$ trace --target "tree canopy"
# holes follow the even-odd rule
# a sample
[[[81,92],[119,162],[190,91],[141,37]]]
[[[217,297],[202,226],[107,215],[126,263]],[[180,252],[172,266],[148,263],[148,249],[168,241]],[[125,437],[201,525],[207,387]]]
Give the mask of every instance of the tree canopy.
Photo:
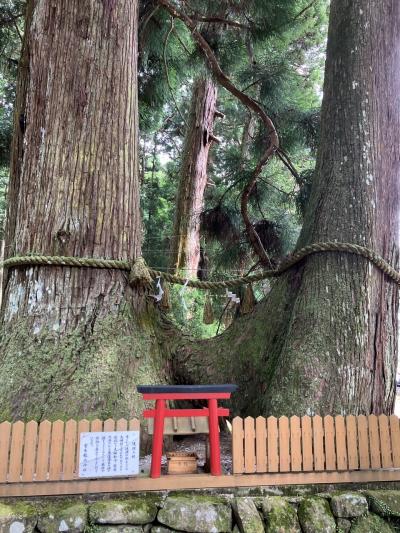
[[[229,2],[191,4],[188,12],[198,23],[202,33],[210,43],[221,67],[237,87],[270,113],[279,135],[282,149],[289,155],[295,169],[290,170],[279,160],[272,161],[264,171],[250,196],[250,216],[274,264],[292,249],[297,238],[312,179],[318,135],[328,5],[323,1],[311,3],[294,1],[267,3],[248,2],[235,5]],[[144,255],[150,265],[168,268],[175,194],[192,86],[195,79],[208,71],[203,54],[190,38],[190,33],[182,21],[173,19],[162,9],[143,3],[139,72],[139,110],[141,122],[141,148],[142,202],[145,228]],[[203,213],[197,213],[201,220],[201,243],[208,260],[207,273],[210,278],[229,276],[249,270],[256,262],[246,235],[240,211],[240,196],[262,152],[266,139],[265,129],[244,105],[223,88],[219,91],[217,107],[224,117],[215,123],[215,133],[220,142],[212,147],[208,167],[209,184],[206,190]],[[260,286],[256,291],[260,298],[265,290]]]

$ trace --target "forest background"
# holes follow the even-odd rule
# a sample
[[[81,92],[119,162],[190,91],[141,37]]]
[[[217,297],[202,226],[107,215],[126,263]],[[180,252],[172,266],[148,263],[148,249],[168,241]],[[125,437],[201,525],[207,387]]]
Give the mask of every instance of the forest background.
[[[246,233],[240,211],[240,195],[263,149],[266,132],[239,100],[213,82],[213,88],[217,93],[217,109],[221,114],[211,125],[215,139],[209,142],[209,151],[199,172],[206,175],[205,189],[200,183],[200,202],[191,207],[183,228],[176,222],[178,189],[190,176],[184,160],[193,156],[187,143],[198,101],[195,85],[212,79],[194,42],[182,21],[176,21],[152,2],[144,1],[140,4],[138,81],[139,85],[141,207],[143,223],[143,255],[150,267],[171,272],[178,271],[185,276],[211,280],[243,275],[259,267]],[[299,233],[312,179],[318,140],[327,26],[327,1],[292,1],[244,2],[192,3],[193,13],[207,13],[199,23],[203,34],[211,44],[222,68],[242,91],[268,110],[279,133],[281,146],[290,157],[292,168],[277,158],[266,168],[250,196],[250,216],[273,266],[294,248]],[[4,225],[16,80],[24,28],[24,1],[1,0],[0,9],[0,228]],[[212,318],[205,291],[187,289],[183,298],[180,288],[171,288],[171,316],[184,331],[199,337],[209,337],[223,331],[240,311],[240,306],[231,303],[224,290],[212,295]],[[183,257],[179,256],[177,240],[184,239],[189,227],[196,233]],[[269,290],[269,282],[254,284],[255,299],[260,300]],[[205,303],[208,316],[204,322]]]

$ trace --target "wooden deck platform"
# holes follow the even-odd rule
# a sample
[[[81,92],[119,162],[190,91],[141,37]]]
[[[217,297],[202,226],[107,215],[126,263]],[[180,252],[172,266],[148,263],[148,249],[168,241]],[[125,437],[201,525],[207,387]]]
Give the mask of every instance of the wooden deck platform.
[[[0,497],[54,496],[64,495],[100,493],[135,492],[195,489],[229,489],[243,487],[284,486],[285,485],[359,483],[400,481],[400,469],[380,470],[374,471],[313,472],[227,475],[219,476],[213,476],[204,474],[182,475],[164,475],[157,479],[146,477],[126,478],[122,479],[80,480],[46,482],[14,483],[0,484]]]

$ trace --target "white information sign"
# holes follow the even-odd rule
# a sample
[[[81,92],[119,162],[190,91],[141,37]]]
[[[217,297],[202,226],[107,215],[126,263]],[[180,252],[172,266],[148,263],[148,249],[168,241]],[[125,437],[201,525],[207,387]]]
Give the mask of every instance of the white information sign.
[[[80,434],[79,477],[90,478],[124,476],[137,475],[139,472],[139,431],[116,431],[114,432],[84,432]]]

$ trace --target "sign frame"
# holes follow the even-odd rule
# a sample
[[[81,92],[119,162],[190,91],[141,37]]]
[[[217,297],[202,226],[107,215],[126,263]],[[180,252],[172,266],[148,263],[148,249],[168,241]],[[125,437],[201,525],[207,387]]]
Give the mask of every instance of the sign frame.
[[[130,477],[139,475],[140,439],[140,431],[85,432],[79,434],[80,439],[78,463],[78,477],[86,479],[91,478]]]

